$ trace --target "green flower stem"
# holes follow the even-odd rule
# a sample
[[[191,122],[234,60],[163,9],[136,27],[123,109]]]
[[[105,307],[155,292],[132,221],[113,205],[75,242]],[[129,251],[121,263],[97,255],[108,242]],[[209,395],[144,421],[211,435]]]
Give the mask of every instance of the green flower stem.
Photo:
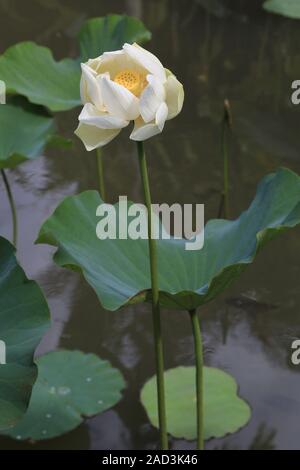
[[[17,214],[16,207],[14,201],[13,195],[11,189],[6,173],[5,173],[4,169],[1,169],[1,173],[4,183],[4,184],[7,194],[10,206],[12,215],[13,227],[13,243],[16,247],[17,243],[17,231],[18,233],[17,226]]]
[[[99,147],[96,151],[98,171],[99,189],[100,195],[103,201],[105,200],[105,190],[104,175],[103,162],[102,149],[100,148]]]
[[[138,155],[142,182],[143,186],[145,203],[148,211],[148,235],[150,259],[151,282],[152,288],[152,306],[155,348],[156,366],[156,372],[159,424],[161,450],[168,450],[168,442],[166,418],[165,396],[164,377],[164,367],[163,348],[161,327],[159,297],[157,259],[157,252],[156,241],[152,237],[152,221],[151,198],[146,158],[143,142],[137,142]]]
[[[204,412],[203,395],[204,391],[203,380],[203,347],[199,319],[196,310],[189,311],[191,320],[194,339],[195,354],[196,368],[196,390],[197,426],[197,449],[202,450],[204,449]]]
[[[225,100],[224,105],[224,116],[222,122],[221,148],[223,160],[223,192],[220,205],[220,209],[219,214],[220,212],[224,213],[224,217],[227,219],[230,215],[229,192],[229,157],[227,137],[228,132],[231,128],[231,121],[230,106],[228,100]]]

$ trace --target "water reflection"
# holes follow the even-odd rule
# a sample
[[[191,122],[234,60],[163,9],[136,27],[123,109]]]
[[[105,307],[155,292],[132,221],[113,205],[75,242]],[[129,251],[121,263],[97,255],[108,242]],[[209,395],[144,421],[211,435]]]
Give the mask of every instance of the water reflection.
[[[299,23],[269,15],[262,11],[260,1],[230,1],[215,9],[218,2],[199,0],[184,2],[177,0],[129,0],[125,2],[66,0],[62,1],[32,0],[25,5],[21,0],[0,0],[1,51],[20,40],[35,40],[52,48],[57,58],[77,55],[76,35],[84,18],[122,11],[140,16],[154,34],[149,46],[178,76],[185,85],[186,101],[182,115],[167,124],[165,132],[147,143],[154,202],[206,203],[206,219],[216,216],[222,183],[220,147],[221,122],[224,98],[231,99],[234,133],[231,144],[231,175],[232,211],[235,216],[247,207],[254,193],[256,184],[263,175],[280,165],[285,165],[300,173],[297,115],[300,109],[290,104],[290,84],[300,73],[298,45]],[[74,111],[58,114],[57,122],[60,132],[74,140],[74,150],[50,151],[43,157],[9,172],[19,209],[21,234],[18,256],[30,276],[38,280],[47,295],[53,315],[53,326],[39,348],[39,353],[58,346],[97,353],[122,370],[128,384],[123,399],[116,408],[88,421],[77,430],[64,437],[35,445],[35,448],[117,448],[155,448],[158,432],[151,427],[139,400],[140,387],[154,374],[151,318],[149,305],[132,307],[113,313],[102,310],[94,293],[78,274],[55,267],[52,262],[53,248],[33,244],[41,224],[51,213],[64,196],[97,187],[95,156],[85,152],[81,144],[72,137],[78,114]],[[203,307],[201,314],[207,364],[223,368],[234,375],[240,385],[240,392],[253,407],[253,416],[248,426],[236,434],[207,444],[207,448],[299,448],[297,434],[300,409],[298,369],[290,365],[289,355],[292,338],[300,333],[299,320],[299,229],[271,243],[232,289],[215,302]],[[134,145],[128,139],[128,129],[104,151],[108,197],[112,202],[123,193],[136,201],[142,200]],[[189,320],[185,312],[163,312],[163,324],[166,340],[166,366],[193,365],[193,349]],[[1,234],[10,237],[10,217],[3,189],[0,185],[1,213]],[[0,448],[28,448],[32,446],[0,438]],[[173,448],[194,448],[194,443],[173,440]]]

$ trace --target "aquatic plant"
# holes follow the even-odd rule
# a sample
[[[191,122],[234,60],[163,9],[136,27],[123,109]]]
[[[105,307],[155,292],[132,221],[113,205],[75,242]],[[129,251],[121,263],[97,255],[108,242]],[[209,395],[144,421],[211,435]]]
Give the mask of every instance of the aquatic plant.
[[[50,50],[31,42],[21,43],[8,49],[0,58],[0,77],[6,81],[9,94],[23,94],[33,103],[42,105],[55,112],[73,108],[84,101],[77,133],[88,150],[98,150],[99,194],[96,190],[65,198],[42,227],[37,242],[56,246],[54,261],[60,266],[81,272],[96,293],[101,304],[108,310],[114,311],[126,305],[147,302],[152,303],[157,375],[146,383],[141,392],[141,400],[152,424],[160,429],[160,448],[168,449],[168,432],[173,436],[197,440],[197,448],[204,449],[204,439],[223,436],[242,427],[250,419],[250,409],[247,403],[237,395],[237,385],[233,377],[217,369],[204,367],[202,339],[197,309],[218,296],[240,276],[264,245],[278,234],[300,223],[300,177],[288,169],[281,169],[265,177],[259,185],[255,197],[248,210],[235,220],[210,220],[205,227],[205,244],[201,251],[185,251],[186,239],[153,240],[150,184],[143,141],[162,131],[166,120],[179,114],[183,101],[182,86],[171,72],[165,70],[157,58],[137,45],[126,44],[124,49],[116,52],[125,43],[143,42],[151,37],[141,21],[124,16],[111,15],[107,17],[87,20],[78,37],[80,57],[55,61]],[[0,430],[17,439],[45,439],[63,434],[80,424],[83,419],[106,410],[118,402],[125,384],[121,374],[108,363],[95,356],[73,351],[52,352],[33,361],[33,352],[46,326],[46,306],[36,284],[27,280],[14,259],[12,246],[0,238],[3,249],[0,254],[4,259],[4,268],[14,266],[15,277],[0,276],[0,291],[4,293],[0,303],[0,321],[10,322],[3,301],[11,293],[12,309],[20,321],[25,287],[35,286],[36,307],[34,320],[40,322],[39,327],[30,324],[21,333],[32,338],[29,349],[14,357],[8,347],[8,359],[15,371],[25,354],[25,373],[19,380],[28,387],[22,395],[15,382],[6,380],[0,387],[0,398],[8,399],[7,391],[11,386],[16,392],[17,414],[15,402],[10,403],[7,414],[0,417]],[[145,202],[148,209],[148,240],[115,239],[98,240],[95,233],[97,223],[96,208],[106,205],[102,156],[99,149],[117,135],[132,120],[136,122],[131,138],[137,141],[137,151]],[[0,107],[0,169],[11,168],[24,161],[36,157],[52,142],[56,141],[52,117],[33,114],[11,105]],[[179,367],[164,372],[161,316],[163,307],[188,312],[193,332],[196,367]],[[231,123],[229,106],[226,102],[222,127],[222,152],[224,168],[223,201],[223,215],[229,217],[229,185],[227,133]],[[15,210],[11,191],[5,173],[4,178],[14,214]],[[84,62],[80,97],[80,62]],[[5,342],[15,341],[8,332]],[[13,293],[22,287],[20,298]],[[5,371],[0,367],[0,379]],[[38,368],[39,376],[33,386]],[[30,404],[26,412],[33,387]]]
[[[300,223],[300,177],[288,169],[281,169],[276,172],[266,176],[259,185],[254,200],[248,209],[237,220],[210,220],[205,227],[205,241],[203,249],[198,251],[185,251],[185,239],[159,239],[157,243],[159,306],[186,311],[190,313],[196,346],[198,415],[199,427],[198,445],[203,447],[203,406],[202,355],[198,319],[195,312],[197,308],[214,299],[233,283],[254,260],[257,254],[266,243],[282,232]],[[95,227],[97,223],[96,210],[103,202],[97,191],[87,191],[76,196],[67,197],[59,206],[42,227],[37,242],[50,244],[58,248],[53,259],[58,265],[81,272],[86,280],[95,291],[104,308],[114,311],[126,305],[153,300],[150,272],[147,268],[149,261],[148,240],[114,239],[99,240],[95,235]],[[71,225],[73,230],[68,230]]]

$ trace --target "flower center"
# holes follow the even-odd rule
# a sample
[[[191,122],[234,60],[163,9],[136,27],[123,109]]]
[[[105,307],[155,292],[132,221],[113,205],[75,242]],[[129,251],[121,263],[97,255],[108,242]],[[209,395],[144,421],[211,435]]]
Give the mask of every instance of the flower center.
[[[114,78],[114,82],[124,87],[136,96],[139,96],[147,85],[146,75],[145,75],[133,70],[127,69],[119,72]]]

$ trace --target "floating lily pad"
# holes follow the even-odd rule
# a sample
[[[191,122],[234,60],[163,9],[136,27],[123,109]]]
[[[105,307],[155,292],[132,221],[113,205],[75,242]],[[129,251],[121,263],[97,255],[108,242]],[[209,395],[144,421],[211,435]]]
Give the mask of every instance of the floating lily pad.
[[[25,413],[30,399],[31,391],[37,375],[37,369],[33,361],[34,352],[44,333],[49,326],[49,312],[46,301],[40,289],[36,283],[27,279],[23,271],[17,262],[14,253],[14,249],[8,241],[0,236],[0,340],[5,348],[1,349],[0,374],[0,430],[6,429],[13,426]],[[3,354],[6,348],[6,364],[2,364]]]
[[[40,440],[56,437],[68,432],[80,425],[85,417],[90,417],[102,413],[116,404],[121,399],[121,392],[125,385],[124,379],[119,371],[115,369],[106,361],[102,360],[94,354],[85,354],[79,351],[60,350],[46,354],[35,361],[38,367],[38,378],[35,384],[27,413],[17,426],[5,434],[19,440],[33,439]]]
[[[265,242],[286,229],[300,223],[300,177],[288,169],[281,169],[264,178],[259,185],[255,198],[247,211],[234,221],[210,220],[205,227],[205,240],[203,249],[198,251],[186,251],[185,240],[158,240],[158,259],[160,302],[163,306],[187,310],[195,308],[213,299],[234,281],[254,259],[257,252]],[[79,195],[66,198],[42,227],[38,239],[38,243],[46,243],[58,247],[54,260],[59,265],[82,272],[85,278],[95,291],[102,305],[109,310],[115,310],[126,304],[150,299],[151,289],[147,240],[117,239],[99,240],[96,235],[96,226],[100,219],[96,217],[96,209],[102,202],[97,191],[88,191]]]
[[[291,18],[296,19],[300,19],[300,4],[299,0],[268,0],[263,4],[263,8],[269,12],[285,16]]]
[[[33,159],[41,155],[47,145],[63,145],[67,141],[55,135],[54,119],[42,116],[26,111],[21,108],[7,104],[0,106],[0,168],[4,168],[13,167],[26,160]]]
[[[218,438],[237,431],[249,421],[251,414],[249,405],[237,395],[237,384],[232,376],[216,368],[204,367],[204,439]],[[189,440],[197,439],[196,416],[195,367],[179,367],[165,372],[166,402],[166,407],[168,430],[172,436]],[[153,426],[158,427],[156,378],[152,377],[144,386],[141,393],[141,399]]]
[[[108,15],[104,17],[93,18],[86,21],[81,30],[79,36],[80,49],[82,61],[86,61],[90,58],[95,58],[105,52],[121,49],[124,43],[131,43],[136,42],[141,44],[151,39],[151,33],[146,29],[144,25],[139,19],[125,15]]]
[[[27,97],[30,102],[42,105],[53,111],[65,111],[80,105],[80,89],[79,85],[81,73],[80,62],[99,55],[106,51],[120,49],[125,42],[144,42],[152,36],[140,20],[124,15],[109,15],[102,18],[91,19],[84,23],[79,35],[79,45],[82,56],[74,60],[67,58],[60,61],[55,60],[49,48],[43,47],[32,42],[23,42],[10,47],[0,58],[0,79],[5,82],[7,93],[16,93]]]

